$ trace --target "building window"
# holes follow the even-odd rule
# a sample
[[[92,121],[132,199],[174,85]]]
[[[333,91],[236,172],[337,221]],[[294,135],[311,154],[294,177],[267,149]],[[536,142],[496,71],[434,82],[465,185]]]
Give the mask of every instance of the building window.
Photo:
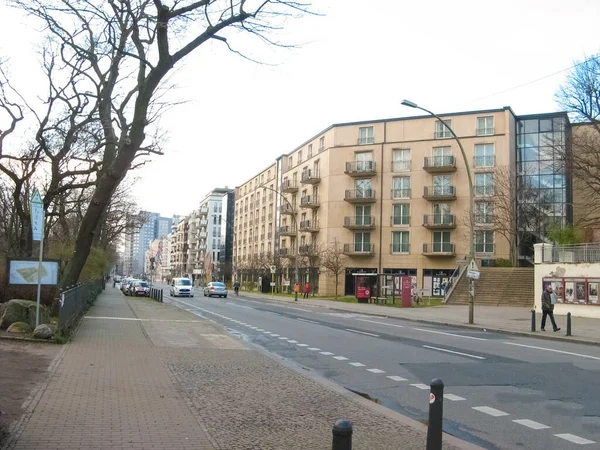
[[[371,209],[371,205],[357,205],[355,208],[355,221],[356,225],[372,225]]]
[[[475,174],[475,184],[474,188],[476,196],[481,196],[485,197],[494,195],[493,173],[482,173],[480,174]]]
[[[433,195],[438,196],[448,196],[454,194],[454,189],[451,183],[451,175],[434,175],[433,178]]]
[[[391,253],[409,253],[409,231],[392,231],[392,236]]]
[[[293,155],[290,155],[288,161],[288,169],[294,168],[293,167]]]
[[[372,144],[374,143],[374,139],[373,128],[372,126],[368,127],[360,127],[359,130],[359,134],[358,143],[359,145]]]
[[[495,167],[495,151],[494,144],[476,144],[475,146],[474,167]]]
[[[403,204],[394,204],[393,206],[392,225],[396,226],[403,225],[410,225],[410,204],[405,203]]]
[[[325,139],[324,137],[320,137],[319,142],[319,152],[323,152],[325,148]]]
[[[373,196],[372,188],[371,179],[356,179],[355,182],[355,187],[356,191],[355,194],[356,198],[372,198]]]
[[[354,236],[354,252],[363,252],[367,253],[371,251],[370,236],[371,232],[356,232]]]
[[[484,117],[477,117],[477,125],[476,134],[479,136],[487,135],[491,135],[495,134],[495,132],[493,116],[488,116]]]
[[[454,161],[453,157],[451,153],[451,149],[448,145],[443,147],[434,147],[432,150],[432,156],[430,166],[435,167],[448,167],[454,166]]]
[[[435,122],[435,138],[438,139],[443,139],[449,138],[453,137],[448,127],[451,127],[451,121],[449,118],[448,120],[440,121],[439,120]]]
[[[301,149],[298,153],[298,164],[300,164],[302,162],[303,158],[303,153]]]
[[[493,231],[484,231],[480,230],[475,232],[475,253],[494,253],[494,235]]]
[[[437,232],[433,232],[433,242],[432,246],[433,248],[433,252],[437,252],[450,253],[453,251],[452,246],[450,239],[450,232],[446,231],[439,231]]]
[[[410,149],[394,149],[392,155],[392,172],[403,172],[411,170],[411,160]]]
[[[493,206],[491,202],[476,202],[475,207],[475,223],[484,225],[492,223],[493,219]]]
[[[401,177],[394,177],[392,180],[392,199],[399,199],[410,198],[411,194],[410,183],[410,176],[403,176]]]
[[[309,144],[308,146],[307,155],[307,159],[310,159],[312,156],[312,144]]]

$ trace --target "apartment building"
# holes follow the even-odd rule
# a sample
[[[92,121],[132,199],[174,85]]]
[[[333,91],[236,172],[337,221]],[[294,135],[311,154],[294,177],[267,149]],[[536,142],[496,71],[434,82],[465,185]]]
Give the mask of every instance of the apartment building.
[[[469,256],[469,227],[470,193],[467,172],[460,147],[444,124],[431,116],[412,117],[332,125],[291,152],[278,158],[271,169],[277,168],[280,204],[274,245],[275,262],[284,269],[284,277],[294,278],[294,271],[290,271],[297,258],[306,265],[306,256],[316,247],[320,249],[337,241],[348,258],[343,289],[346,294],[354,294],[355,273],[372,273],[413,276],[418,286],[431,295],[443,295],[443,284],[456,268],[457,262]],[[482,265],[491,265],[500,259],[527,264],[534,242],[540,242],[549,222],[565,223],[572,221],[570,180],[553,147],[566,145],[569,128],[568,118],[564,113],[517,116],[509,107],[500,109],[446,114],[440,117],[459,136],[472,177],[474,200],[475,252]],[[262,184],[254,176],[244,187],[239,199],[245,202],[254,191],[254,208],[248,208],[256,213],[256,191]],[[332,278],[321,270],[317,274],[321,294],[334,291]],[[249,236],[241,235],[242,245],[236,247],[242,257],[255,250],[243,244]],[[301,281],[309,279],[308,266],[300,270]],[[240,220],[246,221],[246,216],[236,215],[236,223],[241,229]],[[550,218],[532,222],[531,217]]]

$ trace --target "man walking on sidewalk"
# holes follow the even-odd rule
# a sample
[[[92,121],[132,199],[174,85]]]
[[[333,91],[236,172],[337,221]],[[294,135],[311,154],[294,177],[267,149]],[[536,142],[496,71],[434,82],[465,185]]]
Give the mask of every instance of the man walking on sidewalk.
[[[304,294],[303,298],[308,299],[310,290],[310,285],[307,281],[304,286]]]
[[[545,290],[542,295],[542,313],[541,331],[545,331],[545,325],[547,316],[549,316],[553,326],[553,329],[555,332],[561,330],[557,326],[554,317],[553,312],[555,300],[555,295],[552,290],[552,286],[549,284]]]

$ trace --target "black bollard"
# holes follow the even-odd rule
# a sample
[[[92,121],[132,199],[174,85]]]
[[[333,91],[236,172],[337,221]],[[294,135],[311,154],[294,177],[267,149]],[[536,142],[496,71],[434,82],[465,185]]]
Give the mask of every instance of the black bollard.
[[[531,310],[531,330],[532,332],[536,332],[536,312],[535,310]]]
[[[571,336],[571,314],[569,311],[567,314],[567,323],[566,332],[566,336]]]
[[[341,419],[336,421],[333,427],[332,431],[333,437],[332,446],[332,450],[352,450],[352,422],[345,420]]]
[[[163,302],[163,291],[161,288],[160,293],[160,302]]]
[[[442,450],[442,432],[443,410],[443,397],[444,385],[441,379],[437,378],[431,381],[430,388],[429,411],[429,417],[427,435],[426,450]]]

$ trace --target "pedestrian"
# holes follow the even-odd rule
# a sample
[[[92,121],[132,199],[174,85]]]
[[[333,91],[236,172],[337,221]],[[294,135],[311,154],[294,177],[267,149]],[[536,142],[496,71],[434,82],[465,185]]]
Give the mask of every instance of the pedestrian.
[[[552,289],[552,285],[549,284],[545,290],[542,295],[542,313],[541,331],[545,331],[545,325],[547,316],[549,316],[552,324],[554,332],[561,330],[556,324],[553,313],[554,307],[555,302],[556,304],[556,295]]]
[[[310,285],[307,281],[304,286],[304,294],[303,298],[309,299],[308,298],[310,290]]]

